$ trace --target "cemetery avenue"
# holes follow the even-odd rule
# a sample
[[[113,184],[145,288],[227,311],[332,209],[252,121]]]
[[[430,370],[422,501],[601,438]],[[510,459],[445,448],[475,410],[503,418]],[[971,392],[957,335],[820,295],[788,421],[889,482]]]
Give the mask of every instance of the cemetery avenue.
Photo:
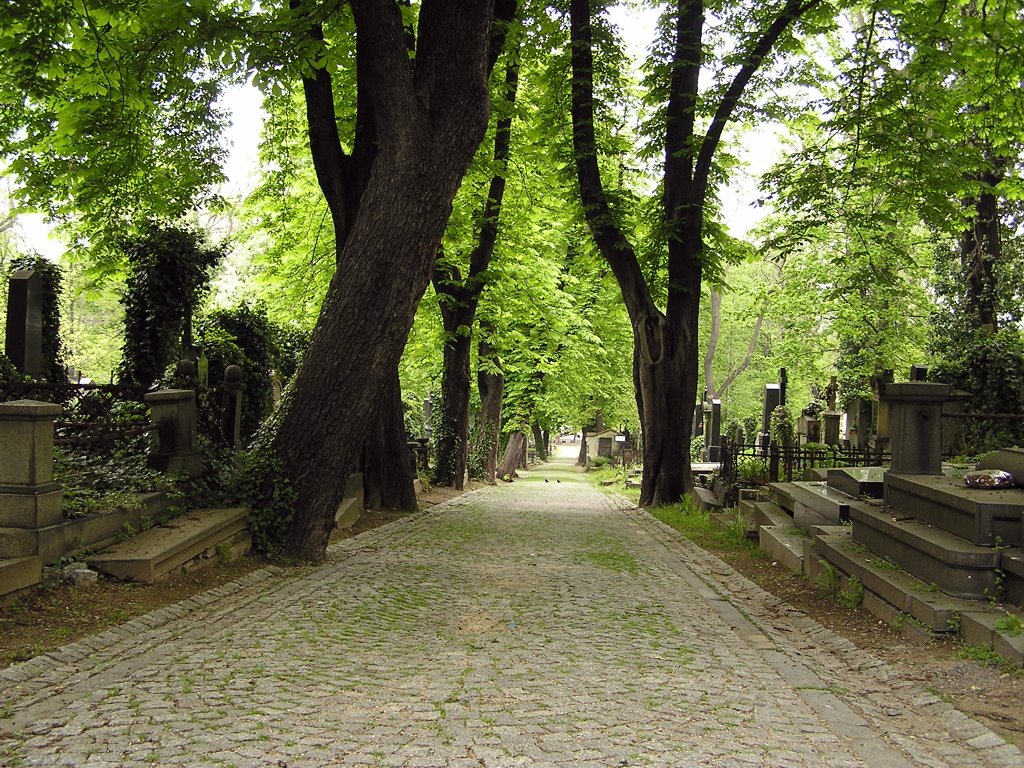
[[[1020,751],[936,696],[771,595],[623,499],[603,494],[581,478],[566,455],[532,471],[510,486],[487,487],[332,546],[324,565],[293,569],[266,568],[222,587],[1,672],[0,766],[60,766],[232,765],[237,766],[626,766],[1020,766]]]

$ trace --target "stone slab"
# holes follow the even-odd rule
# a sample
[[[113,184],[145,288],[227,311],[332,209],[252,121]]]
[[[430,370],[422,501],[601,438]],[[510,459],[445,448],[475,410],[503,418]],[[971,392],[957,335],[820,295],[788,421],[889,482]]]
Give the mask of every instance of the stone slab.
[[[945,595],[916,578],[887,563],[861,546],[854,544],[850,535],[839,533],[817,535],[814,539],[814,550],[816,554],[831,563],[844,573],[858,578],[866,589],[934,631],[942,632],[949,631],[956,620],[956,615],[985,605],[984,601],[972,600]]]
[[[825,482],[798,481],[790,483],[769,483],[769,498],[778,505],[792,514],[798,526],[809,531],[809,526],[815,524],[827,525],[840,524],[845,509],[847,509],[852,500],[849,496],[829,487]]]
[[[1004,601],[1020,607],[1024,606],[1024,552],[1020,549],[1008,549],[1000,552],[1000,567],[1005,574],[1003,599]]]
[[[100,550],[117,543],[127,527],[136,532],[148,526],[144,523],[148,520],[150,525],[161,521],[166,512],[168,502],[164,492],[140,493],[140,507],[135,509],[115,508],[83,517],[65,520],[61,517],[58,523],[40,529],[38,533],[38,553],[45,565],[66,557]]]
[[[197,510],[178,517],[170,522],[142,533],[87,559],[89,566],[120,579],[140,581],[150,583],[172,571],[247,528],[248,509],[244,508]]]
[[[698,508],[704,511],[721,510],[721,504],[717,496],[709,489],[698,486],[695,486],[691,492],[691,497],[695,502]]]
[[[1000,611],[964,611],[960,616],[960,636],[967,645],[971,646],[992,649],[996,633],[995,624],[1002,615]]]
[[[993,638],[993,649],[998,655],[1014,664],[1018,666],[1024,665],[1024,636],[1020,635],[1009,636],[1004,634],[996,633]]]
[[[885,467],[848,467],[829,469],[827,475],[827,483],[829,487],[853,498],[867,497],[881,499],[883,495],[883,487]]]
[[[921,475],[896,475],[889,473],[886,478],[885,500],[887,505],[901,512],[961,537],[979,546],[1020,546],[1022,542],[1022,513],[1024,509],[1024,490],[1016,488],[996,490],[973,489],[963,486],[962,480],[945,476]]]
[[[42,578],[42,564],[40,558],[35,556],[0,560],[0,598],[13,594],[39,583]]]
[[[785,526],[765,525],[759,528],[759,547],[768,553],[774,560],[779,562],[792,572],[798,574],[803,572],[803,547],[807,537],[794,533],[791,525]]]
[[[1000,553],[990,548],[980,547],[940,529],[913,519],[896,519],[887,511],[855,504],[851,509],[853,524],[853,541],[890,561],[926,584],[934,584],[946,594],[971,599],[985,599],[997,592]]]
[[[360,518],[363,507],[361,498],[347,497],[339,505],[335,515],[335,526],[339,529],[346,529],[352,527]]]
[[[755,524],[759,527],[765,525],[774,525],[778,526],[793,525],[792,517],[781,507],[775,503],[770,501],[758,501],[753,504]]]

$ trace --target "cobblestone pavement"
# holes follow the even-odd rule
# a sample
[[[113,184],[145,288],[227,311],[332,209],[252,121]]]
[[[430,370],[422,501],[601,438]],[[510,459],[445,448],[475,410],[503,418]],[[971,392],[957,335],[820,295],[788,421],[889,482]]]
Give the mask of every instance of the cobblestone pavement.
[[[484,489],[336,545],[320,568],[269,569],[0,673],[0,764],[40,766],[222,765],[227,766],[549,766],[871,766],[1022,766],[1021,753],[972,720],[768,594],[652,518],[578,480],[570,464],[555,463],[510,486]]]

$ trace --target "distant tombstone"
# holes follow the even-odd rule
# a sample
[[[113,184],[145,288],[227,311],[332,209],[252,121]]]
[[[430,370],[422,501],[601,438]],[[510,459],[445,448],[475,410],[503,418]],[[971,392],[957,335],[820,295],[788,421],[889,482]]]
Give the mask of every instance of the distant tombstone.
[[[785,368],[781,368],[779,372],[779,384],[780,396],[779,405],[786,405],[787,386],[788,380],[787,370]]]
[[[236,448],[242,445],[241,435],[243,384],[243,373],[241,367],[237,365],[230,365],[225,368],[224,379],[224,385],[223,418],[222,427],[224,438],[229,447]]]
[[[837,376],[831,376],[829,382],[824,391],[827,409],[830,412],[835,412],[836,408],[838,391]]]
[[[824,425],[822,443],[831,447],[839,444],[841,414],[834,412],[825,412],[822,415]]]
[[[805,423],[805,439],[807,443],[817,444],[821,443],[821,421],[815,418],[808,418]]]
[[[41,276],[33,270],[17,270],[9,278],[9,290],[6,323],[5,354],[22,373],[32,376],[39,376],[42,372],[42,318],[43,288]]]
[[[927,366],[915,364],[911,366],[910,373],[910,382],[924,382],[927,380],[928,368]]]
[[[762,422],[762,434],[770,434],[770,425],[771,415],[778,406],[782,404],[781,384],[766,384],[765,391]]]
[[[863,450],[868,447],[868,442],[871,432],[872,403],[859,397],[851,397],[847,410],[848,438],[852,447]]]
[[[209,380],[209,361],[204,351],[201,351],[197,361],[197,368],[199,384],[203,387],[207,387]]]
[[[711,401],[708,417],[708,429],[707,433],[704,453],[707,461],[712,462],[720,461],[721,431],[721,402],[718,398]]]

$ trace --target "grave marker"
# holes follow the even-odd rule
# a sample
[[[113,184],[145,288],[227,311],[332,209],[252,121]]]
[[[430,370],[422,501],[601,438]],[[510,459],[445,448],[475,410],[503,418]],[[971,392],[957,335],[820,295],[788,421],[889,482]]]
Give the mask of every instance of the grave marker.
[[[43,288],[41,276],[33,270],[17,270],[10,276],[6,325],[5,354],[22,373],[32,376],[39,376],[42,372],[42,318]]]

